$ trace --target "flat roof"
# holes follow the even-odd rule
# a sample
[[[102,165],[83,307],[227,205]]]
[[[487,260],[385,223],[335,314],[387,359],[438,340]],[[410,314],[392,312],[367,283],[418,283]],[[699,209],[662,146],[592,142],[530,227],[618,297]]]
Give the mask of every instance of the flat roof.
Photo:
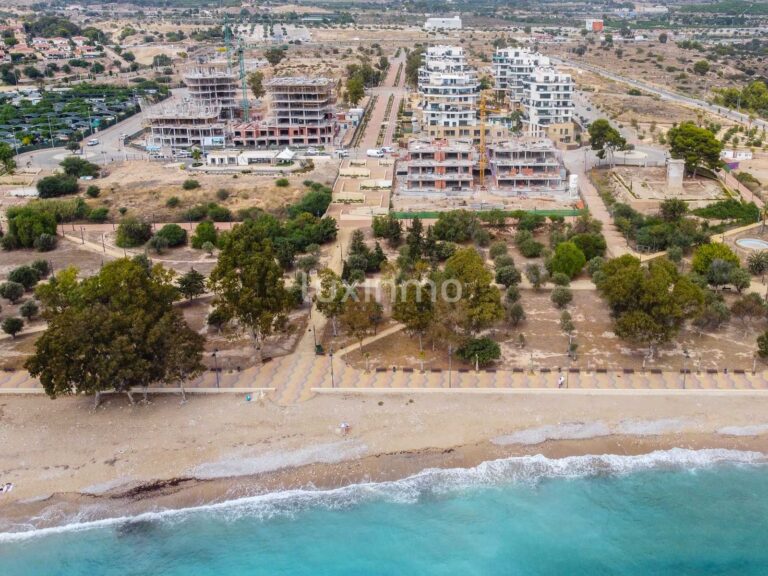
[[[273,78],[266,83],[267,86],[299,86],[304,85],[323,86],[333,81],[328,78],[322,77],[308,77],[298,76],[296,77],[277,77]]]

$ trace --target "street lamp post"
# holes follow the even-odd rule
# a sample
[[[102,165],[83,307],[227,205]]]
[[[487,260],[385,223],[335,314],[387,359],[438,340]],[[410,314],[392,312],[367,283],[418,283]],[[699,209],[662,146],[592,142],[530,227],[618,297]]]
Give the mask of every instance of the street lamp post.
[[[212,351],[212,355],[214,362],[214,369],[216,377],[216,385],[217,389],[220,388],[219,372],[218,368],[217,355],[218,349],[214,349],[213,353]]]
[[[453,351],[451,345],[449,345],[448,350],[449,367],[448,368],[448,378],[449,388],[453,387],[452,386],[452,355]]]

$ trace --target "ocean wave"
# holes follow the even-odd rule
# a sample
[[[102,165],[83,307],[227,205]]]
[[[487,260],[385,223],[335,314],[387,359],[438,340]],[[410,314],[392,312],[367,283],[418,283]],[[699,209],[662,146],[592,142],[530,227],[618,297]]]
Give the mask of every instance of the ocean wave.
[[[113,528],[122,533],[130,534],[133,526],[145,526],[154,522],[173,523],[182,522],[203,514],[224,520],[234,520],[245,516],[265,521],[277,517],[289,517],[312,508],[345,509],[372,501],[384,501],[412,504],[429,497],[446,495],[468,489],[499,486],[510,484],[535,484],[545,479],[594,477],[629,474],[653,469],[674,470],[691,470],[711,467],[723,464],[746,465],[763,465],[768,463],[767,455],[757,452],[717,449],[694,450],[676,448],[634,456],[604,454],[555,458],[538,455],[506,458],[484,462],[474,468],[428,469],[400,480],[381,482],[366,482],[328,490],[310,489],[295,489],[269,493],[191,508],[148,512],[133,516],[72,523],[60,526],[17,532],[0,533],[0,544],[57,534],[98,529]]]

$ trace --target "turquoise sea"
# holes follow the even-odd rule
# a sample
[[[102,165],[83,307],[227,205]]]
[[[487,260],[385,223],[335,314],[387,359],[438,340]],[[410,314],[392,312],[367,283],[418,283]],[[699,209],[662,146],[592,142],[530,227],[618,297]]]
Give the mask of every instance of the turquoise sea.
[[[188,510],[158,512],[131,518],[84,523],[33,532],[0,535],[0,572],[3,576],[148,575],[565,575],[768,575],[768,465],[761,454],[718,450],[691,451],[678,449],[634,457],[596,456],[552,460],[540,456],[497,460],[472,469],[430,470],[399,481],[356,485],[329,491],[298,490],[260,496]]]

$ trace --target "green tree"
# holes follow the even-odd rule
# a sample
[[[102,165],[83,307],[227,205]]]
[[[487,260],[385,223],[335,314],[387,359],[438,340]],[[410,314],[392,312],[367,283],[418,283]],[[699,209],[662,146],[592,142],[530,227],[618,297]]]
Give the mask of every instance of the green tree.
[[[683,218],[688,211],[688,207],[686,202],[680,199],[675,198],[671,198],[663,201],[660,206],[660,214],[663,219],[668,222],[676,222]]]
[[[263,97],[265,93],[265,90],[263,84],[264,77],[263,72],[257,70],[248,74],[247,79],[247,83],[253,95],[257,100]]]
[[[545,274],[541,267],[537,264],[528,264],[525,269],[525,275],[528,280],[534,289],[538,290],[546,280]]]
[[[393,318],[405,325],[408,331],[418,336],[420,350],[423,350],[423,337],[434,320],[434,304],[427,287],[423,285],[411,282],[407,282],[397,288],[396,296],[392,312]]]
[[[35,341],[35,351],[25,365],[32,375],[39,378],[44,389],[51,398],[76,393],[93,394],[97,405],[101,391],[112,390],[127,393],[132,402],[132,390],[170,381],[178,377],[180,364],[187,378],[202,372],[203,338],[187,326],[180,313],[172,304],[179,294],[171,282],[172,272],[158,265],[151,269],[134,259],[120,259],[104,265],[95,276],[77,280],[77,269],[70,268],[60,272],[37,290],[48,325],[46,331]]]
[[[364,82],[357,74],[347,79],[346,84],[346,96],[350,104],[357,105],[364,96]]]
[[[17,282],[11,281],[7,281],[0,284],[0,296],[8,300],[12,303],[16,303],[23,295],[25,291],[24,286]]]
[[[605,119],[597,119],[589,126],[588,131],[590,138],[591,149],[595,151],[597,156],[602,160],[608,157],[610,162],[613,163],[613,154],[617,151],[625,149],[627,144],[625,139],[621,135],[619,131],[611,126],[609,121]]]
[[[557,308],[563,308],[569,304],[572,301],[573,297],[572,291],[568,288],[563,286],[556,286],[551,293],[551,300]]]
[[[709,129],[696,126],[693,122],[683,122],[679,126],[671,128],[667,133],[667,138],[670,148],[670,153],[673,158],[685,160],[686,170],[696,176],[698,168],[703,165],[713,170],[717,169],[723,164],[720,156],[723,145]]]
[[[210,289],[217,295],[217,307],[222,309],[229,317],[237,319],[240,325],[251,332],[259,356],[263,339],[285,323],[291,304],[290,296],[285,287],[281,269],[276,260],[271,240],[267,236],[266,231],[254,221],[245,221],[234,228],[220,239],[220,250],[217,263],[209,278]]]
[[[187,299],[190,300],[199,296],[205,292],[205,277],[199,272],[192,267],[190,270],[178,278],[177,283],[180,294]]]
[[[359,345],[361,354],[363,350],[362,343],[365,336],[369,334],[376,325],[380,319],[382,314],[382,308],[379,303],[371,300],[362,300],[354,298],[349,298],[343,304],[342,312],[339,317],[340,322],[345,331],[356,339]]]
[[[586,258],[584,254],[573,241],[558,243],[551,261],[551,273],[561,272],[567,275],[572,279],[580,273],[586,263]]]
[[[343,306],[346,295],[346,291],[341,279],[338,275],[328,268],[319,271],[320,287],[320,291],[316,299],[316,304],[317,308],[327,319],[331,320],[333,335],[337,337],[337,320],[343,310]]]
[[[20,308],[20,313],[23,317],[29,321],[33,319],[39,312],[39,308],[35,301],[30,299],[25,302]]]
[[[72,176],[59,174],[47,176],[39,180],[36,185],[39,197],[43,199],[78,193],[79,186],[76,178]]]
[[[709,271],[710,266],[714,260],[719,260],[730,263],[734,266],[740,266],[740,260],[730,247],[725,244],[719,243],[709,243],[697,247],[694,253],[692,261],[692,267],[694,271],[704,276],[706,276]]]
[[[522,278],[521,274],[514,265],[510,266],[504,266],[497,268],[495,278],[496,283],[502,285],[506,288],[519,284]]]
[[[97,165],[77,156],[69,156],[59,163],[66,175],[78,178],[85,176],[95,177],[99,175],[100,171],[100,167]]]
[[[459,285],[459,291],[458,295],[463,303],[466,314],[461,323],[466,335],[470,336],[503,318],[504,310],[501,301],[499,289],[492,284],[492,275],[485,266],[482,258],[478,252],[472,248],[458,249],[455,254],[448,259],[445,266],[445,279],[457,281]]]
[[[17,317],[6,317],[0,326],[4,332],[14,338],[23,328],[24,323],[22,319]]]
[[[38,271],[30,266],[24,265],[11,270],[8,276],[9,281],[18,283],[24,286],[25,290],[29,290],[37,284],[40,279],[40,275]]]
[[[191,244],[194,249],[202,249],[205,243],[210,242],[215,247],[218,241],[218,232],[213,222],[207,221],[203,221],[198,224],[191,239]]]
[[[177,224],[167,224],[157,231],[155,235],[165,239],[168,243],[168,247],[177,247],[186,244],[187,238],[187,231]]]
[[[124,248],[128,248],[140,246],[147,242],[152,237],[152,229],[150,224],[134,217],[127,217],[122,220],[117,229],[116,242],[116,246]]]
[[[16,163],[14,159],[15,154],[13,149],[7,142],[0,142],[0,164],[3,168],[3,171],[8,174],[12,174],[16,167]]]
[[[695,63],[693,67],[693,71],[698,75],[704,76],[708,73],[710,69],[710,63],[706,60],[700,60]]]
[[[459,358],[470,364],[477,364],[478,367],[484,367],[490,365],[501,357],[501,352],[499,344],[487,337],[475,338],[471,339],[457,349],[456,353]]]
[[[264,58],[268,61],[270,65],[275,66],[285,57],[285,51],[281,48],[277,47],[273,47],[264,51]]]

